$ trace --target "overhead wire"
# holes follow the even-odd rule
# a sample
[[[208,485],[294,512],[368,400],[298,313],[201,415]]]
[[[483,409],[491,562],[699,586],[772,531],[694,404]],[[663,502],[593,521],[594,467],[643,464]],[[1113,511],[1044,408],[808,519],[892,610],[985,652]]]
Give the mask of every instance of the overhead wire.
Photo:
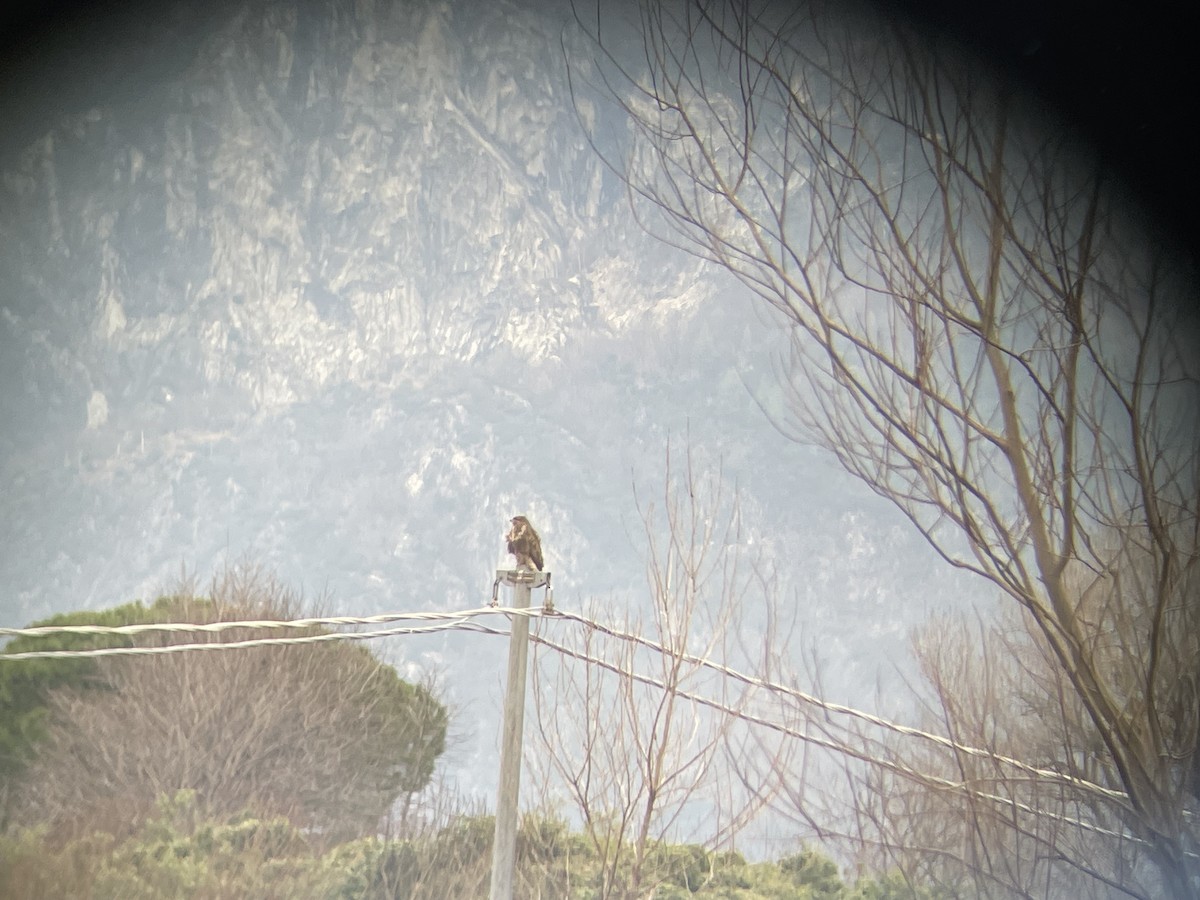
[[[1129,801],[1127,794],[1054,770],[1035,766],[1005,755],[959,742],[947,737],[896,722],[856,708],[825,700],[794,687],[737,670],[725,664],[689,653],[670,649],[641,635],[608,626],[572,612],[558,612],[556,617],[575,621],[620,640],[642,646],[660,653],[667,653],[685,662],[705,668],[742,683],[792,698],[804,704],[829,712],[857,719],[873,726],[905,736],[918,738],[965,755],[1002,764],[1042,779],[1062,782],[1123,804]]]
[[[1149,845],[1145,841],[1130,834],[1114,831],[1097,824],[1037,808],[1011,796],[1006,797],[985,791],[965,782],[919,772],[893,760],[886,760],[831,738],[814,734],[731,706],[720,701],[677,686],[668,686],[663,681],[640,673],[628,671],[607,660],[570,648],[537,634],[530,634],[531,640],[559,653],[612,672],[621,677],[665,691],[693,703],[805,742],[889,771],[917,783],[970,796],[975,799],[988,801],[1038,817],[1052,819],[1102,836]]]
[[[1064,785],[1113,803],[1124,813],[1132,811],[1131,799],[1127,793],[1051,769],[1034,766],[1009,756],[959,742],[945,736],[895,722],[868,712],[822,699],[799,689],[737,670],[727,665],[683,651],[669,648],[642,635],[612,627],[570,611],[556,611],[556,618],[571,620],[622,641],[646,648],[712,671],[739,682],[792,698],[821,710],[847,716],[906,737],[915,737],[961,754],[1007,766],[1042,781]],[[860,751],[844,742],[809,735],[740,710],[724,709],[707,699],[692,697],[685,691],[673,689],[676,694],[761,726],[771,728],[870,764],[890,769],[907,778],[967,793],[979,799],[994,801],[1025,812],[1075,825],[1095,833],[1148,846],[1147,842],[1127,832],[1116,832],[1101,826],[1031,807],[1017,800],[981,792],[962,783],[918,772]],[[553,649],[581,658],[575,651],[554,644]],[[618,671],[605,661],[588,659],[595,664]],[[1186,856],[1200,859],[1200,854],[1184,850]],[[531,635],[532,639],[551,644],[539,635]],[[1193,820],[1188,811],[1184,811],[1184,819]],[[666,689],[665,685],[655,684],[660,689]]]
[[[425,626],[401,626],[364,632],[332,632],[288,638],[249,638],[225,642],[203,642],[155,646],[70,649],[0,653],[0,661],[45,658],[71,658],[148,655],[205,650],[222,650],[279,645],[316,643],[343,640],[366,640],[391,636],[424,634],[457,630],[493,634],[507,634],[472,620],[495,615],[549,618],[574,622],[616,639],[672,656],[739,682],[785,696],[824,711],[854,718],[866,723],[904,736],[916,737],[969,756],[999,763],[1039,778],[1062,782],[1123,804],[1130,798],[1124,793],[1053,770],[1033,766],[1016,759],[878,716],[849,706],[828,701],[794,687],[734,669],[728,665],[689,653],[670,649],[642,635],[626,631],[572,612],[534,607],[527,608],[488,606],[459,611],[426,611],[391,613],[368,616],[330,616],[283,620],[243,620],[202,623],[142,623],[116,626],[84,625],[52,625],[21,628],[0,628],[0,636],[39,637],[58,635],[120,636],[217,633],[237,629],[302,629],[386,624],[402,621],[430,621],[437,624]]]
[[[290,620],[263,619],[218,621],[207,623],[141,623],[113,626],[89,625],[50,625],[19,628],[0,627],[0,636],[25,637],[38,637],[62,634],[95,635],[133,635],[151,633],[192,633],[217,632],[240,628],[271,629],[303,629],[315,627],[330,627],[385,624],[405,620],[434,620],[467,619],[500,613],[534,616],[544,613],[541,608],[519,609],[487,606],[460,611],[426,611],[391,613],[368,616],[341,616],[313,617]]]
[[[246,638],[221,642],[202,642],[141,646],[43,650],[0,653],[0,662],[39,659],[153,655],[196,651],[229,650],[256,647],[306,644],[350,640],[368,640],[391,636],[427,634],[448,631],[465,631],[495,635],[508,633],[475,620],[481,617],[502,614],[534,617],[546,614],[542,609],[526,609],[486,607],[464,611],[400,613],[369,616],[318,617],[292,620],[243,620],[206,623],[146,623],[118,626],[81,625],[39,626],[28,628],[2,628],[0,634],[15,637],[46,637],[60,635],[98,636],[134,636],[154,634],[211,634],[233,630],[308,629],[316,627],[385,624],[400,621],[430,621],[435,624],[403,626],[354,632],[331,632],[293,637]]]
[[[491,616],[540,618],[571,622],[605,635],[709,670],[723,677],[791,699],[825,712],[849,717],[903,736],[919,738],[955,752],[1001,764],[1034,777],[1076,788],[1127,808],[1127,794],[1050,769],[1034,766],[1016,759],[909,726],[848,706],[828,701],[794,687],[734,669],[726,664],[665,646],[642,635],[608,625],[575,613],[541,607],[512,607],[488,606],[459,611],[390,613],[371,616],[330,616],[285,620],[244,620],[203,623],[144,623],[114,626],[85,625],[55,625],[0,629],[0,636],[39,638],[59,635],[132,637],[146,635],[216,634],[233,630],[298,630],[329,627],[392,625],[368,631],[338,631],[289,637],[258,637],[224,641],[120,647],[105,647],[0,653],[0,661],[117,656],[135,656],[372,639],[402,635],[421,635],[457,631],[505,637],[509,632],[478,620]],[[900,777],[1018,809],[1032,815],[1054,819],[1106,837],[1145,843],[1136,837],[1028,805],[1012,797],[1003,797],[962,782],[922,773],[893,760],[887,760],[837,739],[794,727],[639,673],[628,671],[607,660],[583,652],[533,632],[529,639],[555,652],[659,690],[665,690],[698,705],[894,772]],[[393,625],[402,621],[430,623],[421,625]]]
[[[849,706],[828,701],[794,687],[734,669],[728,665],[689,653],[670,649],[642,635],[626,631],[568,611],[527,608],[488,606],[459,611],[425,611],[379,614],[371,616],[330,616],[283,620],[243,620],[202,623],[142,623],[116,626],[84,625],[52,625],[21,628],[0,628],[0,636],[23,637],[43,637],[56,635],[131,636],[150,634],[188,634],[217,633],[238,629],[301,629],[389,624],[400,621],[430,621],[437,624],[425,626],[402,626],[365,632],[332,632],[288,638],[249,638],[225,642],[204,642],[155,646],[70,649],[0,653],[0,661],[45,658],[73,658],[124,655],[128,656],[352,640],[364,640],[401,635],[413,635],[455,630],[494,634],[507,634],[471,620],[496,615],[552,618],[573,622],[619,640],[672,656],[739,682],[785,696],[827,712],[844,715],[904,736],[916,737],[970,756],[1003,764],[1040,778],[1063,782],[1114,801],[1128,802],[1127,794],[1053,770],[1033,766],[1016,759],[878,716]],[[539,641],[565,653],[565,649],[539,637]]]

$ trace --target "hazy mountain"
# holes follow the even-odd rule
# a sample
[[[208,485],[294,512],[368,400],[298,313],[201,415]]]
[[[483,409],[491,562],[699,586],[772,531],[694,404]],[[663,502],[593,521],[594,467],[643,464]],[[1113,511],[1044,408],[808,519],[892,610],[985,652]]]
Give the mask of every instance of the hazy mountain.
[[[508,517],[525,512],[541,530],[559,606],[636,602],[644,580],[632,486],[652,492],[660,482],[667,436],[691,438],[699,458],[740,488],[751,540],[778,565],[802,625],[796,658],[819,646],[829,693],[868,706],[876,674],[906,659],[906,629],[932,606],[972,601],[888,506],[836,470],[819,454],[781,438],[751,398],[751,387],[769,402],[782,334],[721,276],[645,237],[630,216],[621,188],[581,136],[561,60],[577,43],[561,13],[510,3],[360,3],[322,8],[302,3],[252,2],[213,18],[170,73],[131,86],[128,77],[86,109],[66,111],[6,160],[0,184],[0,459],[0,622],[14,626],[59,610],[104,607],[170,589],[182,566],[206,578],[222,560],[255,559],[310,596],[327,590],[340,614],[477,607],[488,601]],[[387,653],[408,671],[439,663],[468,737],[451,770],[470,789],[490,789],[505,641],[461,635],[388,641]]]

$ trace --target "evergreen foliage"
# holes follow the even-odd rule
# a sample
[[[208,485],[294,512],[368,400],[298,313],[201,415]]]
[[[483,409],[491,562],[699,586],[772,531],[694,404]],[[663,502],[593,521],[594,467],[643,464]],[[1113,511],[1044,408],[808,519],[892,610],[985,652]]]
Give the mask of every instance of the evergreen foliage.
[[[48,698],[54,690],[69,687],[76,691],[104,690],[107,686],[96,659],[56,659],[50,658],[0,664],[0,791],[5,792],[22,774],[27,764],[34,758],[38,744],[44,740]],[[148,608],[138,601],[102,611],[76,611],[58,614],[34,623],[30,627],[51,626],[97,625],[111,627],[164,621],[171,598],[161,598]],[[2,652],[8,654],[36,651],[69,650],[133,646],[133,638],[114,635],[77,635],[67,634],[41,637],[17,637],[8,642]]]
[[[199,819],[192,791],[161,798],[157,815],[124,841],[98,833],[60,845],[49,839],[45,828],[13,829],[0,839],[0,895],[15,900],[67,896],[84,900],[159,900],[163,898],[320,898],[324,900],[473,900],[487,893],[493,821],[489,816],[463,816],[444,828],[410,840],[359,839],[326,848],[286,820],[236,817],[224,822]],[[834,862],[812,848],[778,862],[749,863],[738,853],[713,853],[695,845],[656,845],[659,878],[653,887],[655,900],[902,900],[935,900],[934,895],[916,891],[896,879],[842,881]],[[601,862],[584,838],[553,818],[528,816],[519,835],[515,896],[519,898],[552,897],[562,900],[598,900],[602,897],[627,898],[618,885],[615,892],[599,892]]]
[[[247,806],[254,815],[284,816],[335,841],[373,832],[399,796],[416,794],[428,783],[445,745],[448,712],[426,687],[407,683],[362,644],[338,642],[132,657],[0,660],[0,813],[5,824],[46,825],[53,831],[68,822],[75,837],[94,827],[121,836],[144,819],[158,792],[194,788],[203,815],[228,816]],[[296,618],[299,604],[272,582],[234,573],[215,583],[213,598],[163,597],[149,605],[133,603],[103,611],[82,611],[56,615],[35,625],[107,625]],[[226,641],[280,634],[242,628],[207,634],[67,635],[16,638],[1,651],[8,654],[36,650]],[[286,636],[319,635],[324,630],[312,627]]]

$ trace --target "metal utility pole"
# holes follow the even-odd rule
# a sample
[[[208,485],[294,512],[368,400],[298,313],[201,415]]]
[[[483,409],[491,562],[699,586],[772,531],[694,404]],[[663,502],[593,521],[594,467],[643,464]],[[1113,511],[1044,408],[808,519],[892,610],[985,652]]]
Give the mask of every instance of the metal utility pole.
[[[511,900],[513,893],[520,773],[522,759],[523,727],[526,687],[529,627],[529,616],[516,614],[512,619],[504,711],[502,727],[499,784],[496,808],[490,895],[490,900]],[[529,607],[532,588],[549,584],[549,574],[528,569],[497,570],[497,584],[503,582],[513,588],[513,608],[525,609]]]

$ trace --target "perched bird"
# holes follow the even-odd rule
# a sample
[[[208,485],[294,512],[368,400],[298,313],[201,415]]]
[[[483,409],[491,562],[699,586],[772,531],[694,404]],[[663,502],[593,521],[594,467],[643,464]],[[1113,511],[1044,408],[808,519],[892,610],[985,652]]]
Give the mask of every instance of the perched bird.
[[[535,567],[540,572],[543,567],[543,559],[539,536],[525,516],[516,516],[511,521],[511,527],[506,536],[508,552],[516,557],[518,567],[531,568]]]

